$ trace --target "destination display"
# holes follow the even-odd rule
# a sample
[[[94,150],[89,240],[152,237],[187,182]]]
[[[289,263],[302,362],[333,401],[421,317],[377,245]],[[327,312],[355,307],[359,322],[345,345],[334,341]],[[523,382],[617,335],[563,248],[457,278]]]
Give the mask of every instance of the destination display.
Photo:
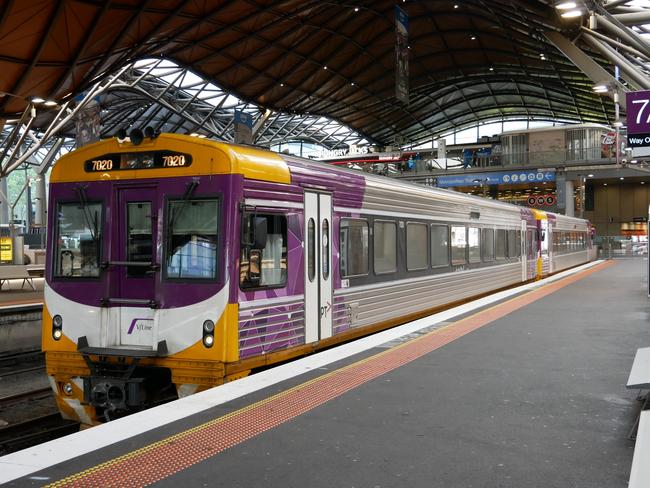
[[[106,172],[119,170],[169,168],[187,167],[191,165],[192,161],[191,155],[172,151],[154,151],[150,152],[122,153],[115,153],[107,154],[91,159],[85,161],[84,168],[86,172]]]

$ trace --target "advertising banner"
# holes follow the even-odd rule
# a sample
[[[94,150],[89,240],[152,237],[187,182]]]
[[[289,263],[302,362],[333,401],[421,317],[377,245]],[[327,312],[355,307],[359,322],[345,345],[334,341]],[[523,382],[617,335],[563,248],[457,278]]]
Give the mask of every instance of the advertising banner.
[[[247,144],[249,145],[253,144],[252,128],[253,126],[253,119],[251,115],[240,110],[235,110],[234,115],[234,144]]]
[[[407,104],[409,103],[409,71],[408,48],[408,15],[400,8],[395,5],[396,39],[396,96],[397,100]]]

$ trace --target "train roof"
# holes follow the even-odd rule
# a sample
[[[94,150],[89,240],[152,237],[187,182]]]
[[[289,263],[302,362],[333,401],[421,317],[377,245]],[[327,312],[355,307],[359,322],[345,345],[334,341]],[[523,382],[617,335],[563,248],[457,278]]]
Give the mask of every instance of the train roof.
[[[145,138],[138,146],[128,140],[124,141],[114,138],[104,140],[84,146],[67,154],[58,160],[52,170],[50,182],[64,182],[156,178],[194,175],[240,173],[246,178],[282,183],[290,183],[291,179],[288,165],[281,156],[270,151],[248,146],[230,144],[191,136],[172,134],[162,134],[154,138]],[[180,166],[157,167],[134,169],[116,168],[93,170],[86,167],[87,162],[97,160],[109,160],[109,156],[122,153],[135,154],[172,150],[177,153],[192,154],[191,164]]]

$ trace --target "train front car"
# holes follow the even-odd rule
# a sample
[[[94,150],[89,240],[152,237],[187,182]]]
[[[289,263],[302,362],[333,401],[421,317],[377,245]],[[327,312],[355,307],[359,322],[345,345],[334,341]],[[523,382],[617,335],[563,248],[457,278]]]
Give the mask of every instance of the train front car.
[[[224,363],[238,360],[237,303],[237,263],[239,247],[239,216],[244,178],[286,183],[290,181],[287,165],[277,155],[249,148],[230,146],[187,136],[164,135],[146,139],[138,145],[113,139],[86,146],[61,158],[53,168],[50,183],[48,248],[42,342],[49,377],[62,415],[86,424],[95,424],[222,383],[226,377]]]

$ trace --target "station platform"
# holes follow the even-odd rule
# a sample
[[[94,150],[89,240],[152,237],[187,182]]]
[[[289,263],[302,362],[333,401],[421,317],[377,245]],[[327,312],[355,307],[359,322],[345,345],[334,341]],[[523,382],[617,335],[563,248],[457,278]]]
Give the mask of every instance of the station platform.
[[[637,348],[650,345],[649,301],[644,280],[647,261],[633,259],[601,262],[533,284],[491,296],[204,392],[42,445],[0,458],[0,482],[10,486],[155,486],[302,487],[627,487],[635,444],[627,436],[640,408],[634,391],[626,390],[626,382]]]

